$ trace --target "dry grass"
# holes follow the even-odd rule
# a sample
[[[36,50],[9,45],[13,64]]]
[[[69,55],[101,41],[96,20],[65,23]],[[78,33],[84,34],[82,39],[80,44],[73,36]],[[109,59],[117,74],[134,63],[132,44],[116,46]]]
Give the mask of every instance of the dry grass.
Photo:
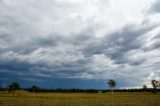
[[[160,106],[160,94],[144,93],[114,93],[113,95],[109,93],[105,93],[101,94],[102,93],[96,94],[78,93],[31,93],[22,91],[18,91],[13,98],[12,94],[8,94],[8,92],[0,92],[0,106]]]

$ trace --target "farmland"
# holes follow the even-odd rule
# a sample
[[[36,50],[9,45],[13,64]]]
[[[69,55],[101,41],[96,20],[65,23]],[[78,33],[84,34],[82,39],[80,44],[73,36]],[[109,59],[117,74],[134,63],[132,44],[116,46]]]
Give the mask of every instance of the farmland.
[[[160,106],[160,94],[146,93],[142,92],[136,93],[131,93],[127,92],[123,93],[118,93],[114,92],[113,96],[110,92],[106,93],[32,93],[25,91],[17,91],[14,97],[10,94],[7,92],[0,92],[0,106]]]

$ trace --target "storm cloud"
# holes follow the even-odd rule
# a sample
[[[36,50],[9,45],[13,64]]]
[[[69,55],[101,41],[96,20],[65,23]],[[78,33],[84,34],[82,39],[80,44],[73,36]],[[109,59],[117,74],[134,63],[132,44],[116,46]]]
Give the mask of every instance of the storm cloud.
[[[74,87],[80,86],[84,88],[96,87],[100,81],[105,81],[111,78],[117,80],[119,84],[118,88],[127,87],[140,87],[144,84],[150,86],[150,80],[160,78],[160,26],[160,20],[158,20],[159,15],[151,13],[154,12],[159,12],[159,1],[145,0],[140,1],[138,0],[133,1],[129,0],[74,0],[40,0],[42,1],[34,0],[1,0],[0,3],[0,80],[8,81],[12,81],[16,80],[21,81],[29,81],[33,83],[36,80],[41,82],[45,81],[51,84],[50,80],[54,80],[58,83],[57,79],[60,79],[62,86],[59,87],[65,87],[65,80],[64,79],[68,80],[69,85],[66,85],[67,88],[71,83],[73,88],[72,80],[75,84],[75,80],[80,83]],[[89,83],[95,83],[95,85],[86,84],[88,80]],[[99,85],[102,89],[106,85]],[[84,80],[85,84],[80,81]]]

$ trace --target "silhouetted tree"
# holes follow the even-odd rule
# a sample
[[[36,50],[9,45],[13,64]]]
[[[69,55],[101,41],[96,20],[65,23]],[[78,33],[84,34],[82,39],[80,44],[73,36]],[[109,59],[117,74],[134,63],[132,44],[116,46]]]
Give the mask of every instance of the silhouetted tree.
[[[147,89],[147,85],[143,85],[143,89],[145,93]]]
[[[113,95],[113,89],[117,84],[115,80],[111,79],[109,81],[108,79],[108,84],[111,89]]]
[[[157,89],[157,87],[155,83],[156,80],[152,80],[151,83],[153,87],[153,92],[156,93]]]
[[[152,80],[151,83],[154,89],[158,88],[157,87],[155,83],[155,80]]]
[[[39,87],[35,85],[34,84],[31,88],[32,93],[33,92],[37,92],[39,89]]]
[[[20,89],[20,87],[18,83],[16,82],[14,82],[10,84],[9,87],[9,92],[14,94],[12,95],[14,96],[16,90]]]

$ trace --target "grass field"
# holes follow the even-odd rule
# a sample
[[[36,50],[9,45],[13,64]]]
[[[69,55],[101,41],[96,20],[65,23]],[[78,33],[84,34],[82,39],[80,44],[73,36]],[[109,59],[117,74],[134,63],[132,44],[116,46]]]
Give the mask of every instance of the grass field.
[[[10,94],[7,92],[0,92],[0,106],[160,106],[160,94],[144,93],[114,93],[113,95],[110,93],[94,93],[96,94],[88,93],[90,94],[86,93],[32,93],[21,91],[20,91],[16,93],[14,97]]]

